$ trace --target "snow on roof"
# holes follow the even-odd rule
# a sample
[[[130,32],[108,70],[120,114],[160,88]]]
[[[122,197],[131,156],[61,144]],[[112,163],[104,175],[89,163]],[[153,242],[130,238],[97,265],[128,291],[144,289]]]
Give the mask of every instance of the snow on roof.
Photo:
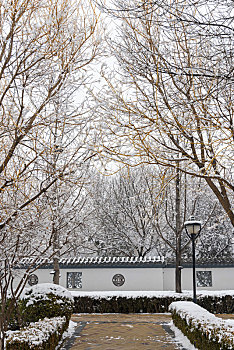
[[[162,264],[164,261],[164,257],[160,256],[155,257],[99,257],[88,257],[66,258],[61,258],[59,261],[60,267],[80,265],[84,266],[93,266],[95,265],[99,267],[109,265],[127,265],[150,264]],[[34,265],[38,266],[42,265],[42,266],[46,267],[53,264],[53,260],[48,258],[40,259],[35,260],[34,258],[24,258],[18,263],[17,267],[22,268],[26,266]]]
[[[61,268],[71,267],[86,268],[119,267],[162,267],[175,268],[175,263],[166,261],[163,256],[156,256],[152,257],[148,256],[149,257],[74,257],[70,258],[62,257],[59,260],[60,269]],[[35,259],[37,258],[23,258],[14,266],[17,268],[29,268],[33,267],[48,268],[53,268],[53,259],[51,258]],[[201,261],[196,264],[197,268],[202,267],[210,267],[208,268],[217,267],[234,267],[234,260],[227,261],[223,262],[219,261],[215,261],[215,262],[207,260],[208,261]],[[184,262],[183,265],[184,268],[191,268],[192,264],[188,262]]]

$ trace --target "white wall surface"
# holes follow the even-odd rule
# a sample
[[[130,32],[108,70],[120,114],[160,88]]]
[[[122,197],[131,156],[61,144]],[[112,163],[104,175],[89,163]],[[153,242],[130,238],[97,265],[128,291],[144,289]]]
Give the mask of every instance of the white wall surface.
[[[197,287],[197,290],[234,290],[234,268],[228,267],[226,268],[197,268],[196,271],[211,271],[212,273],[212,287]],[[188,290],[192,289],[192,269],[186,268],[182,270],[182,289],[184,290]]]
[[[61,269],[60,285],[67,287],[67,272],[82,272],[82,289],[75,289],[81,291],[164,291],[173,291],[175,287],[175,268],[89,268],[81,269],[72,268],[68,269]],[[234,290],[234,268],[229,267],[227,268],[197,268],[196,271],[212,271],[212,287],[197,287],[197,290]],[[192,290],[192,268],[184,268],[182,271],[182,290]],[[33,273],[38,276],[38,283],[52,283],[53,275],[50,274],[51,269],[39,269]],[[115,274],[122,274],[126,280],[123,286],[118,287],[113,284],[112,279]],[[24,270],[16,270],[16,283],[19,276]],[[29,287],[28,283],[25,287]]]
[[[67,272],[77,271],[82,272],[82,291],[126,291],[149,290],[163,290],[163,279],[162,268],[98,268],[89,268],[85,269],[61,269],[61,285],[66,286]],[[115,274],[122,274],[125,279],[125,283],[121,286],[115,286],[112,281],[112,279]]]
[[[163,290],[168,291],[174,291],[175,289],[175,269],[173,268],[164,268],[163,271],[163,277],[164,275],[163,284]]]
[[[53,275],[50,274],[51,270],[52,269],[39,269],[34,272],[31,274],[35,274],[38,278],[38,283],[52,283],[53,281]],[[17,285],[19,280],[23,277],[25,270],[20,269],[16,269],[14,272],[15,278],[13,287],[16,288]],[[27,282],[26,287],[30,287],[30,286]]]
[[[199,271],[211,271],[212,275],[212,287],[197,287],[197,290],[234,290],[234,268],[229,267],[223,268],[202,268],[198,267],[200,268],[196,268],[196,272]],[[164,283],[163,283],[165,291],[170,290],[175,290],[175,268],[164,268]],[[192,268],[183,268],[182,271],[182,290],[192,290],[192,282],[193,284],[192,275]]]

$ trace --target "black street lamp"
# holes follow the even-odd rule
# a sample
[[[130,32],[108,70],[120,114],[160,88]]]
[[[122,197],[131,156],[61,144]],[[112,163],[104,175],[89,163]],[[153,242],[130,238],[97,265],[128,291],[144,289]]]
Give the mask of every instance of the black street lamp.
[[[196,292],[196,283],[195,264],[195,242],[196,238],[200,235],[201,229],[201,223],[200,221],[196,221],[193,216],[191,216],[190,221],[187,221],[183,224],[185,225],[186,233],[188,236],[192,241],[192,247],[193,265],[193,302],[196,303],[197,303]]]

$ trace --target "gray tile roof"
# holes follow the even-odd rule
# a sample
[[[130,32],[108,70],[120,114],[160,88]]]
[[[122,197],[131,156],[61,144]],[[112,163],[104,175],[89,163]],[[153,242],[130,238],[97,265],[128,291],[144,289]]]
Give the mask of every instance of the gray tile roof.
[[[138,268],[147,267],[151,268],[160,267],[171,268],[175,268],[175,264],[173,262],[169,262],[165,261],[164,257],[159,256],[157,257],[94,257],[79,257],[67,258],[63,257],[59,259],[60,268],[126,268],[132,268],[130,267]],[[45,269],[49,268],[53,268],[53,260],[45,258],[41,259],[29,258],[22,258],[15,267],[24,269],[26,268],[37,267]],[[210,261],[202,262],[197,262],[195,267],[234,267],[234,261],[230,261],[218,262],[219,261],[214,262]],[[188,262],[185,262],[182,264],[184,268],[191,268],[192,264]]]
[[[156,264],[162,265],[164,262],[164,257],[159,256],[157,257],[143,257],[145,258],[139,257],[87,257],[65,258],[60,258],[59,263],[61,268],[72,267],[110,267],[121,266],[125,267],[147,265],[158,265]],[[32,258],[23,258],[17,265],[18,268],[25,268],[31,265],[40,266],[43,268],[47,268],[51,267],[53,263],[53,259],[38,259],[36,260]]]

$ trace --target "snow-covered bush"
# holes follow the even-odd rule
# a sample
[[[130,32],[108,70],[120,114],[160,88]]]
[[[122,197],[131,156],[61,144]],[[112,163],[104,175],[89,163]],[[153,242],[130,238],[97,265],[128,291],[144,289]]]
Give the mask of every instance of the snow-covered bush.
[[[70,319],[73,309],[73,298],[71,294],[64,288],[58,285],[47,283],[36,285],[30,288],[25,289],[21,296],[20,305],[21,317],[25,326],[31,322],[35,322],[46,317],[50,318],[55,317],[62,316],[66,316],[67,325]]]
[[[91,313],[95,312],[106,313],[111,313],[115,312],[122,313],[137,313],[141,312],[146,313],[159,313],[168,312],[169,305],[173,302],[178,301],[192,301],[192,295],[191,291],[185,291],[182,293],[177,293],[170,291],[125,291],[87,292],[71,291],[71,293],[74,297],[74,313]],[[198,300],[198,304],[213,313],[234,313],[234,291],[199,291],[197,295]]]
[[[71,293],[74,294],[74,313],[142,313],[161,313],[168,312],[168,308],[171,303],[178,300],[185,299],[185,300],[189,298],[188,294],[183,295],[173,292],[165,294],[164,292],[129,292],[119,292],[118,293],[112,292],[86,292],[82,293],[78,292]]]
[[[14,298],[7,298],[5,302],[5,311],[8,320],[7,329],[14,330],[15,330],[19,329],[19,325],[21,324],[20,314],[21,316],[20,307],[20,302],[17,300],[12,299]],[[0,309],[2,308],[2,304],[0,299]]]
[[[203,350],[205,349],[216,350],[223,350],[234,349],[234,320],[224,320],[217,317],[193,302],[183,301],[173,302],[169,308],[172,314],[172,318],[175,326],[181,330],[185,336],[187,336],[191,343],[196,346],[196,348]]]
[[[64,317],[57,317],[49,319],[47,318],[31,324],[27,327],[21,330],[17,331],[8,331],[6,341],[6,350],[45,350],[54,349],[60,340],[64,331],[67,329],[67,323],[65,315]]]

